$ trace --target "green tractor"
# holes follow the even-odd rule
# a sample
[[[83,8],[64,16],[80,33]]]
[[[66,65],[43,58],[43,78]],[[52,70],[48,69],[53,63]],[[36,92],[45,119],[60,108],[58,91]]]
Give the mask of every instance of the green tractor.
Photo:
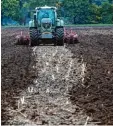
[[[64,38],[64,21],[60,19],[57,18],[57,11],[56,13],[57,8],[55,7],[43,6],[45,7],[36,7],[34,14],[34,19],[29,22],[29,26],[30,38],[31,46],[38,45],[44,43],[42,44],[50,43],[54,43],[52,44],[57,45],[61,46],[64,45],[63,36]]]

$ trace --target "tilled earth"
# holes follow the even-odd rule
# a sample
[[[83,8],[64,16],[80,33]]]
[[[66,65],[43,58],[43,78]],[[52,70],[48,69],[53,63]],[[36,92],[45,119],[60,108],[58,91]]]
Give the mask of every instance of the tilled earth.
[[[59,125],[63,124],[67,125],[84,124],[113,124],[113,64],[113,28],[77,28],[75,29],[79,36],[79,43],[72,45],[62,46],[60,47],[48,45],[49,46],[39,46],[31,47],[23,45],[15,45],[15,36],[21,32],[22,30],[25,35],[28,31],[27,28],[7,28],[2,30],[2,41],[1,45],[2,49],[2,124],[39,124],[50,124]]]

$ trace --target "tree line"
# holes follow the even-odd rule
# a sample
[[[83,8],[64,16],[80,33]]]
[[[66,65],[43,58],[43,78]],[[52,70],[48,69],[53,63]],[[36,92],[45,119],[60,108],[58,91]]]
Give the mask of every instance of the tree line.
[[[31,14],[32,10],[34,10],[36,6],[42,6],[46,5],[51,6],[56,6],[58,9],[58,16],[63,18],[67,24],[88,24],[96,24],[100,23],[107,24],[112,24],[113,22],[113,0],[1,0],[1,23],[5,17],[10,18],[18,22],[19,22],[20,25],[24,24],[24,25],[26,24],[26,20],[27,18],[31,18],[32,12]]]

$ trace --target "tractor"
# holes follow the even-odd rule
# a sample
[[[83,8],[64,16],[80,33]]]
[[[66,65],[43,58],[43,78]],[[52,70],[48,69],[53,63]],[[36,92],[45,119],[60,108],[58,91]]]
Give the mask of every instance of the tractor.
[[[22,31],[21,30],[21,34],[16,36],[17,43],[15,44],[24,45],[28,45],[34,46],[42,44],[44,45],[50,43],[48,44],[53,44],[57,46],[63,46],[65,42],[65,44],[74,44],[78,42],[78,36],[76,32],[71,28],[72,29],[68,29],[64,28],[64,21],[60,19],[57,18],[57,8],[55,7],[43,6],[45,7],[36,7],[34,12],[33,15],[33,21],[32,19],[29,23],[29,35],[23,35]]]
[[[64,21],[60,19],[57,18],[57,8],[55,7],[43,6],[45,7],[36,7],[33,15],[33,21],[32,19],[29,23],[29,28],[30,42],[31,46],[42,44],[46,44],[46,42],[49,43],[54,43],[52,44],[61,46],[64,45],[64,40],[63,42],[64,34]]]

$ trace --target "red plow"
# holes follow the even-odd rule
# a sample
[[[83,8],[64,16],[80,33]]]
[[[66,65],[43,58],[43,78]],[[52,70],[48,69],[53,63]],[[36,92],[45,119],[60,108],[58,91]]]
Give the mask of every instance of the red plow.
[[[16,36],[16,44],[21,45],[30,45],[30,36],[28,35],[23,35],[23,32],[21,30],[21,34]]]
[[[74,44],[78,43],[78,36],[76,32],[71,28],[72,29],[65,29],[64,27],[64,41],[63,39],[64,43],[69,44]]]

